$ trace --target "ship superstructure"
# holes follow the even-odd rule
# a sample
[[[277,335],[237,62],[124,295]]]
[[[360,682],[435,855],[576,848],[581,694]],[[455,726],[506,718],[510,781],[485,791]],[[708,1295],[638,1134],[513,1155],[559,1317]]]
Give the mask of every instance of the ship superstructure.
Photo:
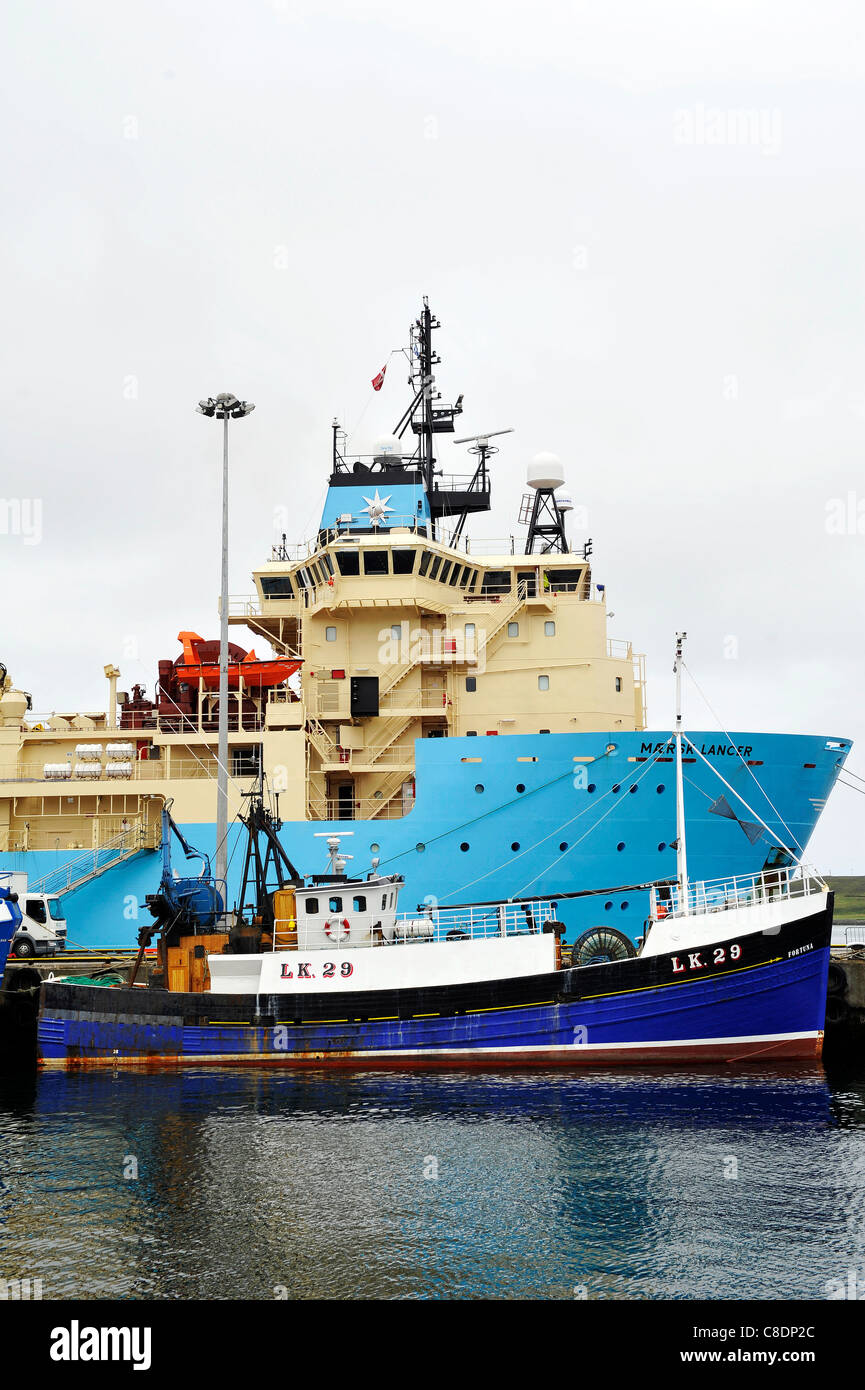
[[[568,910],[580,929],[598,914],[637,937],[647,912],[645,885],[675,865],[675,796],[670,729],[646,730],[645,663],[629,644],[608,639],[606,589],[592,579],[590,538],[567,535],[574,519],[556,456],[537,455],[529,469],[521,535],[488,542],[471,537],[468,521],[491,507],[490,463],[498,431],[455,440],[463,399],[444,405],[436,385],[435,320],[426,301],[409,334],[410,400],[392,431],[364,454],[352,454],[339,423],[333,424],[329,484],[319,527],[296,548],[284,538],[253,576],[254,593],[231,598],[228,619],[272,648],[265,659],[232,644],[229,690],[229,813],[232,820],[259,775],[280,799],[283,841],[294,860],[308,858],[314,834],[352,821],[358,870],[373,856],[405,877],[407,897],[433,874],[441,900],[466,901],[465,887],[482,879],[483,896],[589,889],[598,896]],[[181,631],[182,654],[159,662],[156,688],[116,692],[121,670],[108,664],[108,711],[34,714],[4,672],[0,700],[0,866],[28,870],[31,884],[63,892],[71,941],[130,942],[166,800],[177,823],[211,854],[215,835],[218,643]],[[746,733],[694,735],[685,760],[694,870],[702,878],[754,872],[799,856],[850,747],[845,739]],[[451,476],[439,467],[440,442],[448,437],[470,448],[471,471]],[[92,881],[108,873],[118,890],[108,910]],[[702,758],[723,769],[730,791],[724,803]],[[757,796],[765,826],[753,826],[743,808]]]

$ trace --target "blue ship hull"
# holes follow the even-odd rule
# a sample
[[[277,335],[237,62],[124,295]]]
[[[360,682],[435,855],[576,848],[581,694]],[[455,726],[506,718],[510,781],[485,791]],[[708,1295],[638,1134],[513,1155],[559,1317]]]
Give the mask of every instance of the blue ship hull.
[[[832,912],[831,894],[826,908],[815,916],[768,933],[756,933],[725,942],[703,949],[699,975],[688,975],[677,958],[665,955],[483,984],[379,991],[369,994],[257,995],[172,994],[163,990],[112,989],[54,982],[43,985],[37,1035],[39,1063],[48,1067],[228,1065],[409,1067],[572,1066],[748,1061],[819,1057],[822,1049]]]
[[[649,894],[634,886],[675,876],[675,782],[672,747],[667,732],[610,733],[429,739],[416,742],[416,801],[410,813],[399,820],[296,821],[282,797],[280,811],[286,817],[280,835],[291,859],[304,873],[323,869],[322,831],[351,831],[352,872],[362,872],[376,854],[382,871],[405,876],[402,904],[408,911],[432,895],[445,905],[518,896],[554,897],[558,893],[590,889],[595,896],[559,904],[568,940],[597,923],[614,926],[634,940],[643,933]],[[780,845],[795,851],[807,843],[850,748],[850,740],[779,734],[733,733],[730,741],[715,733],[694,732],[684,757],[689,873],[694,880],[758,873]],[[159,855],[146,851],[64,898],[70,946],[134,946],[140,924],[150,921],[144,898],[158,886]],[[10,855],[4,866],[28,871],[32,883],[65,861],[69,853],[32,852]],[[215,823],[180,823],[189,842],[212,856],[215,850]],[[243,829],[230,831],[228,903],[236,899],[241,854],[231,852]],[[697,755],[699,749],[772,831],[761,830],[752,816]],[[709,810],[720,796],[754,831],[754,842],[738,822]]]

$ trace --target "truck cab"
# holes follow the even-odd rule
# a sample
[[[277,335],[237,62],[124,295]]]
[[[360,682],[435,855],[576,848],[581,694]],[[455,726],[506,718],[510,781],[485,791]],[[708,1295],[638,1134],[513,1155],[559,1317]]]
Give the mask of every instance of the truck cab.
[[[14,959],[26,959],[53,954],[66,949],[67,925],[61,899],[54,894],[28,891],[25,874],[0,872],[0,885],[17,893],[22,920],[12,939],[10,954]]]

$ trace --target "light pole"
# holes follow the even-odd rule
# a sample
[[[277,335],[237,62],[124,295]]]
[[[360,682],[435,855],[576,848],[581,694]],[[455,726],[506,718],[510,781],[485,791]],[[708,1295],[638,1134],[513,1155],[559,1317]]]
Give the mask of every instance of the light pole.
[[[205,416],[223,420],[222,561],[221,576],[218,738],[217,811],[215,878],[225,884],[227,868],[228,782],[228,496],[229,419],[242,419],[255,408],[253,403],[240,401],[231,393],[222,393],[215,398],[200,401],[196,409]]]

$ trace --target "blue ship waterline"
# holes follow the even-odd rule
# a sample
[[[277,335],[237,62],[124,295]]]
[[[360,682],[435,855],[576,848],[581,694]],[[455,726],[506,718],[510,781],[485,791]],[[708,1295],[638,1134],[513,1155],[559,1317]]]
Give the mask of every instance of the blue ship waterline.
[[[352,872],[362,872],[377,855],[381,871],[404,876],[403,901],[408,909],[432,896],[445,905],[522,896],[538,897],[584,891],[592,896],[562,901],[558,910],[569,940],[598,923],[617,927],[633,940],[642,935],[648,911],[648,882],[676,878],[675,768],[667,730],[416,740],[416,803],[404,818],[388,820],[284,821],[279,835],[291,858],[304,873],[323,869],[322,831],[353,832],[345,847],[353,856]],[[725,734],[690,732],[684,762],[689,874],[696,880],[749,874],[799,855],[808,841],[850,748],[850,740],[821,736],[750,733]],[[144,897],[157,889],[160,855],[151,850],[122,863],[64,898],[70,946],[133,946],[141,923],[149,920]],[[31,851],[10,855],[10,866],[28,872],[32,884],[68,859],[68,853]],[[215,823],[181,823],[183,834],[206,855],[215,853]],[[236,898],[240,877],[239,825],[229,828],[228,904]],[[718,813],[718,797],[725,798],[728,814]]]

